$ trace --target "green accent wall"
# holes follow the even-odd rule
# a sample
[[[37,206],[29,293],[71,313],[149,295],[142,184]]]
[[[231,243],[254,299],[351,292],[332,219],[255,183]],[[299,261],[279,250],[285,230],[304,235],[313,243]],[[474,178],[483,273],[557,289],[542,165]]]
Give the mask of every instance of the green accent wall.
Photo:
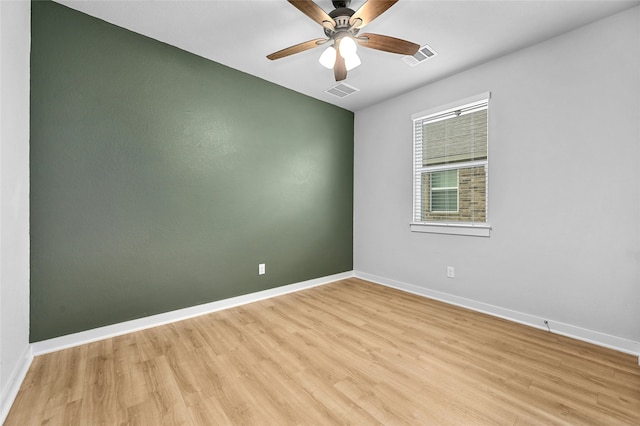
[[[91,17],[53,2],[32,2],[30,185],[31,189],[31,342],[352,270],[353,178],[353,113],[303,95]],[[258,276],[258,263],[266,263],[266,275]]]

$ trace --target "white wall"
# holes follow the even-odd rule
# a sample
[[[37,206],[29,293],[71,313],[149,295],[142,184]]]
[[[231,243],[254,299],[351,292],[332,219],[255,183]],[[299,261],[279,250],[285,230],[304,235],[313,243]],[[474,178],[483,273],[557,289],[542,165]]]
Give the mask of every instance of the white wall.
[[[640,347],[640,334],[640,6],[358,112],[355,130],[355,188],[354,269],[366,274],[507,309],[625,339]],[[487,91],[493,93],[490,105],[489,215],[493,230],[490,238],[413,233],[408,230],[412,214],[412,153],[411,114]],[[456,279],[446,279],[446,266],[455,266]],[[415,70],[429,73],[428,61]]]
[[[1,53],[0,66],[0,90],[1,94],[0,115],[0,180],[1,184],[0,211],[0,407],[0,423],[3,421],[30,362],[29,339],[29,89],[30,1],[4,1],[0,2]]]

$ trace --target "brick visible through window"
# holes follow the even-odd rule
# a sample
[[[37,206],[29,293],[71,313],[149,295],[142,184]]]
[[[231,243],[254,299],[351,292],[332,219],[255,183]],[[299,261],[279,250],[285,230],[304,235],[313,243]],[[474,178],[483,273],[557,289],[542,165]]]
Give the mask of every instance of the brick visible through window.
[[[426,222],[446,221],[449,222],[486,222],[486,169],[483,165],[478,167],[464,168],[457,170],[457,202],[455,211],[439,211],[439,209],[432,209],[431,202],[433,198],[430,194],[431,189],[430,182],[430,176],[432,173],[427,172],[422,174],[422,197],[423,201],[421,215],[421,221]]]

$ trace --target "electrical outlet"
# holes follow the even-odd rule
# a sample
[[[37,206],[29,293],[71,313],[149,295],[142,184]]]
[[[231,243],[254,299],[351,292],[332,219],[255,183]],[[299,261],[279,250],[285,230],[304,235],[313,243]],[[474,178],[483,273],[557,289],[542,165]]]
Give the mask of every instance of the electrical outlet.
[[[450,278],[454,278],[455,276],[455,268],[451,266],[448,266],[447,269],[447,277]]]
[[[262,264],[259,264],[258,272],[260,276],[266,274],[266,266],[263,262]]]

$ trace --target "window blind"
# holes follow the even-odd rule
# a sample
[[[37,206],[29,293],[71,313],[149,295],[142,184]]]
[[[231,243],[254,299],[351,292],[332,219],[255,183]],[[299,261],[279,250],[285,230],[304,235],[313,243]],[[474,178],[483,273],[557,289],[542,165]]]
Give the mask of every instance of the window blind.
[[[451,163],[481,159],[487,159],[487,117],[486,108],[482,110],[475,110],[471,112],[433,121],[423,121],[423,166]]]

